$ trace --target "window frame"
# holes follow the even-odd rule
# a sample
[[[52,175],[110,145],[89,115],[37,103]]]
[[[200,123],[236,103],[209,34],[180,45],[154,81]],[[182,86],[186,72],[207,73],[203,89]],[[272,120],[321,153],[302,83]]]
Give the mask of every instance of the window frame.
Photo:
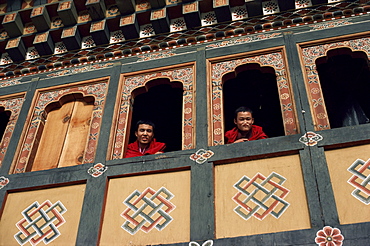
[[[25,95],[23,92],[22,94],[10,95],[9,95],[5,97],[0,97],[0,107],[4,107],[4,111],[10,111],[11,113],[9,120],[5,129],[2,137],[0,140],[0,168],[2,165],[2,163],[6,153],[17,121],[22,107],[23,105]]]
[[[115,119],[113,125],[111,132],[112,137],[109,146],[110,151],[108,151],[107,158],[108,160],[121,159],[123,158],[128,144],[131,124],[132,106],[132,94],[134,90],[144,86],[149,82],[153,80],[162,78],[169,79],[170,83],[175,82],[179,82],[183,84],[183,101],[182,105],[183,109],[182,136],[182,150],[191,149],[195,147],[195,111],[194,107],[195,93],[195,63],[186,63],[168,67],[164,67],[148,70],[144,70],[132,73],[121,74],[120,85],[118,93]]]
[[[299,133],[299,126],[294,99],[292,87],[290,79],[288,75],[287,62],[284,47],[278,47],[264,52],[244,54],[232,57],[220,57],[208,60],[208,65],[211,75],[209,78],[208,84],[210,89],[209,93],[210,97],[210,109],[209,124],[210,128],[209,133],[210,137],[209,146],[223,145],[225,132],[224,125],[224,116],[223,112],[224,108],[223,103],[223,93],[222,89],[224,81],[228,78],[228,74],[235,73],[240,66],[252,63],[259,64],[260,67],[272,67],[275,72],[281,109],[285,135],[293,135]]]
[[[327,52],[334,49],[345,48],[349,48],[352,52],[361,51],[365,53],[370,60],[370,37],[354,37],[345,39],[336,38],[336,39],[325,43],[321,42],[318,45],[317,42],[305,43],[300,44],[301,54],[302,54],[301,59],[302,68],[305,80],[306,89],[314,125],[314,130],[317,131],[331,129],[325,103],[323,94],[317,69],[316,60],[322,57],[327,56]]]
[[[109,78],[105,77],[89,81],[80,82],[67,86],[64,85],[51,88],[38,89],[35,93],[34,99],[27,118],[26,126],[23,131],[22,138],[18,146],[18,149],[12,164],[11,173],[22,173],[28,171],[32,168],[28,164],[28,160],[36,153],[32,153],[33,147],[36,143],[38,134],[42,131],[42,123],[45,119],[43,115],[45,108],[51,103],[59,101],[64,96],[75,93],[79,93],[86,97],[90,96],[94,97],[94,105],[88,137],[88,139],[82,164],[87,163],[93,163],[94,161],[101,124],[107,91],[108,89]]]

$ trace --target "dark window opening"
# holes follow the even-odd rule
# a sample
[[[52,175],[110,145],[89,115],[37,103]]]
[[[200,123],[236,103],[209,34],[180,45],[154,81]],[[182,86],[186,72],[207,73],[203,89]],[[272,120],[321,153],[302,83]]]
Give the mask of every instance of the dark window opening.
[[[231,129],[235,126],[234,121],[234,112],[238,107],[243,106],[249,107],[253,112],[254,124],[263,127],[264,132],[270,137],[282,136],[285,135],[279,98],[276,77],[274,69],[270,67],[261,67],[257,64],[248,64],[237,68],[235,74],[228,74],[224,80],[223,87],[223,91],[225,128],[225,132]]]
[[[180,150],[182,149],[182,118],[183,90],[182,83],[178,82],[171,82],[167,79],[158,79],[147,83],[145,87],[141,87],[133,92],[134,101],[129,143],[136,141],[135,133],[136,121],[144,119],[154,121],[155,127],[154,136],[157,141],[166,143],[166,148],[165,152]]]
[[[353,52],[347,48],[342,48],[329,51],[326,57],[319,58],[316,62],[319,77],[328,116],[331,128],[335,128],[369,123],[370,113],[370,104],[368,98],[370,91],[370,75],[368,62],[368,58],[364,52]]]
[[[9,111],[4,111],[6,110],[2,107],[0,107],[0,143],[2,140],[2,138],[4,134],[8,123],[10,118],[11,112]]]

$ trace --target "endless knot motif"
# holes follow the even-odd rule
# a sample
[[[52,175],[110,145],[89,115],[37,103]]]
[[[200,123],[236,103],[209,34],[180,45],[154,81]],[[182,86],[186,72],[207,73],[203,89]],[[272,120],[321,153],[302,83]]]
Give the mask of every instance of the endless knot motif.
[[[240,191],[232,198],[238,205],[234,210],[238,215],[247,221],[252,216],[262,221],[268,214],[272,214],[275,218],[279,218],[285,211],[290,204],[284,200],[284,199],[290,191],[282,186],[281,185],[287,180],[279,174],[272,172],[267,178],[258,172],[252,179],[251,179],[244,175],[233,187]],[[279,195],[275,195],[275,193],[279,193]]]
[[[1,189],[6,186],[9,182],[9,179],[3,176],[1,176],[0,179],[0,189]]]
[[[47,200],[40,205],[37,201],[21,212],[24,218],[19,221],[16,225],[20,231],[16,234],[14,236],[18,243],[22,245],[28,242],[32,245],[36,245],[42,241],[47,244],[57,238],[61,234],[58,229],[61,225],[65,223],[65,219],[63,218],[62,214],[66,212],[67,210],[61,202],[59,201],[54,204]]]
[[[323,140],[323,137],[321,135],[314,132],[308,131],[307,133],[300,137],[299,141],[307,146],[316,146],[319,141]]]
[[[104,173],[104,172],[109,168],[101,163],[98,163],[96,164],[92,167],[89,168],[87,172],[93,177],[98,177]]]
[[[154,227],[159,231],[163,230],[173,219],[169,214],[172,211],[177,207],[169,201],[175,196],[165,188],[163,187],[156,192],[156,191],[149,187],[145,191],[141,193],[137,190],[133,192],[130,196],[129,195],[123,203],[129,207],[120,215],[127,220],[121,227],[128,232],[133,235],[140,229],[146,233],[150,232]]]
[[[215,153],[210,150],[199,149],[196,153],[192,154],[189,158],[199,164],[202,164],[214,155],[214,154]]]
[[[348,171],[352,173],[353,175],[347,182],[356,188],[352,193],[353,196],[365,204],[368,205],[370,204],[370,173],[369,175],[370,167],[370,160],[369,158],[366,162],[360,159],[357,159],[348,169]]]

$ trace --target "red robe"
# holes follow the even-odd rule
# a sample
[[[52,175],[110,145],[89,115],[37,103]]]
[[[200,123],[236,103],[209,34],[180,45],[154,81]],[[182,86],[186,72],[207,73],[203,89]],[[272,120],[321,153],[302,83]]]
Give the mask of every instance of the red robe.
[[[141,156],[154,154],[158,152],[163,152],[166,146],[165,143],[157,142],[156,141],[154,138],[150,143],[149,148],[146,149],[144,153],[141,153],[139,149],[139,145],[138,141],[136,141],[128,145],[128,149],[127,150],[124,158],[127,158]]]
[[[252,140],[265,139],[269,137],[263,132],[262,127],[256,125],[252,125],[250,136],[248,139],[250,141]],[[226,144],[234,143],[237,139],[238,133],[239,131],[237,127],[234,127],[233,129],[226,132],[225,135],[225,140]]]

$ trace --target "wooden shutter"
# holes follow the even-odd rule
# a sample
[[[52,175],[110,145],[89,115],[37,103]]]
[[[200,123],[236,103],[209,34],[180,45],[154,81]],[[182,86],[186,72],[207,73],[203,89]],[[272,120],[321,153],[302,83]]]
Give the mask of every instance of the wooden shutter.
[[[60,108],[49,112],[47,118],[41,137],[40,141],[32,167],[32,171],[42,170],[61,167],[77,165],[82,163],[90,126],[90,121],[92,114],[93,104],[89,104],[82,100],[77,100],[75,101],[67,102]]]

